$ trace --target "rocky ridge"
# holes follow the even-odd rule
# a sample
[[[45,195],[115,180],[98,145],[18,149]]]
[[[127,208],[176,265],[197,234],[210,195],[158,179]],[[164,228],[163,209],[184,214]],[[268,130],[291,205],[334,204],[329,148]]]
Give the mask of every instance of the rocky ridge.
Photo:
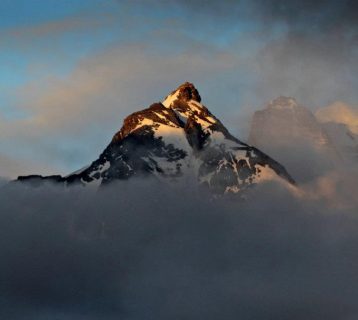
[[[34,184],[40,184],[47,181],[63,184],[67,186],[76,184],[85,185],[104,186],[118,180],[125,180],[135,177],[143,177],[150,176],[164,181],[182,181],[186,183],[195,181],[201,185],[206,186],[217,193],[238,193],[258,183],[269,180],[276,180],[294,185],[294,181],[283,166],[258,149],[241,141],[230,134],[223,124],[202,104],[200,94],[193,84],[186,82],[180,86],[165,98],[163,102],[154,103],[146,109],[132,114],[125,118],[122,128],[115,134],[109,144],[98,158],[87,167],[65,177],[59,176],[52,176],[44,177],[36,175],[19,177],[18,181]]]

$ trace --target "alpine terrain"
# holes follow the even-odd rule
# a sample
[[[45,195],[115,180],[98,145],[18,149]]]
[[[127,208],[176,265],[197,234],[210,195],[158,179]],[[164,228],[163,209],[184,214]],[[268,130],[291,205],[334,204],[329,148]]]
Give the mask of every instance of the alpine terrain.
[[[248,141],[264,151],[281,160],[284,165],[294,176],[298,178],[298,182],[305,182],[315,178],[334,167],[339,157],[336,149],[331,140],[314,115],[309,109],[297,103],[294,98],[281,96],[269,102],[265,108],[254,113],[251,125],[249,138]]]
[[[292,147],[292,143],[302,143],[306,142],[310,144],[315,148],[320,149],[330,148],[331,147],[329,138],[318,122],[314,115],[309,109],[298,104],[294,98],[281,96],[271,101],[263,110],[257,111],[254,114],[249,138],[249,142],[258,146],[281,145],[283,146],[287,144]]]
[[[294,98],[281,96],[273,100],[262,110],[256,111],[253,116],[248,141],[262,150],[279,159],[288,170],[301,182],[307,181],[335,168],[347,165],[351,162],[356,162],[358,158],[358,137],[344,122],[345,118],[353,119],[353,116],[346,117],[339,122],[335,121],[337,112],[342,117],[342,108],[322,108],[315,115],[309,109],[299,104]]]
[[[222,123],[201,103],[201,97],[193,84],[186,82],[180,86],[165,98],[163,102],[154,103],[146,109],[134,113],[125,118],[122,128],[116,133],[109,144],[98,158],[87,167],[64,177],[58,175],[45,177],[36,175],[18,177],[18,181],[36,184],[51,181],[69,186],[74,184],[103,186],[117,180],[125,180],[135,177],[151,176],[163,180],[189,182],[195,181],[201,185],[206,186],[216,193],[236,193],[246,189],[251,186],[266,180],[277,180],[294,185],[294,181],[283,166],[256,148],[245,143],[232,136]]]

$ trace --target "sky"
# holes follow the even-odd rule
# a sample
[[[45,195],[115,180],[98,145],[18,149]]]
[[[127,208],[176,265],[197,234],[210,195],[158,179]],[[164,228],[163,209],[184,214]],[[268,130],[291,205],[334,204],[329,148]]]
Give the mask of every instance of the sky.
[[[184,81],[194,82],[206,106],[236,135],[245,141],[251,113],[266,105],[268,101],[282,95],[294,97],[302,104],[314,110],[340,101],[356,108],[358,104],[357,79],[358,32],[357,3],[351,0],[286,1],[280,0],[261,1],[257,0],[192,1],[158,0],[139,1],[103,0],[33,0],[2,0],[0,7],[0,175],[14,177],[20,174],[39,173],[43,174],[71,172],[87,164],[97,157],[121,126],[124,117],[162,99]]]

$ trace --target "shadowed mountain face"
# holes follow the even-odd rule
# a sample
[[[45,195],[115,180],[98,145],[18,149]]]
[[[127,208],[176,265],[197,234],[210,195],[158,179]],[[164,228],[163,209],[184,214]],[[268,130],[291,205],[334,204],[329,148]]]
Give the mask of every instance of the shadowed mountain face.
[[[221,122],[201,103],[201,97],[192,83],[184,83],[166,97],[163,102],[155,103],[148,108],[130,115],[124,121],[123,127],[115,135],[98,159],[86,168],[64,177],[58,176],[43,177],[39,176],[27,176],[19,177],[17,181],[28,182],[34,184],[52,181],[66,185],[77,184],[102,186],[117,180],[125,180],[137,176],[150,176],[163,180],[169,181],[173,180],[184,183],[195,182],[208,187],[216,193],[238,192],[246,189],[250,186],[263,181],[275,179],[284,182],[295,183],[284,167],[259,150],[242,142],[231,135]]]

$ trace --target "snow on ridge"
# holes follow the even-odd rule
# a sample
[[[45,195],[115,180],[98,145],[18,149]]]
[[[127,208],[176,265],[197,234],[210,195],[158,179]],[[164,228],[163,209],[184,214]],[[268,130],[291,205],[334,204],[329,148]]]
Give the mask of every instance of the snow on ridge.
[[[166,145],[170,145],[171,144],[177,148],[178,148],[186,152],[186,153],[190,153],[191,149],[184,132],[182,128],[178,127],[174,127],[167,125],[160,124],[156,129],[154,134],[156,138],[161,138]]]
[[[179,98],[179,90],[177,90],[177,91],[167,96],[165,100],[162,103],[166,108],[170,108],[174,101],[178,100]]]

